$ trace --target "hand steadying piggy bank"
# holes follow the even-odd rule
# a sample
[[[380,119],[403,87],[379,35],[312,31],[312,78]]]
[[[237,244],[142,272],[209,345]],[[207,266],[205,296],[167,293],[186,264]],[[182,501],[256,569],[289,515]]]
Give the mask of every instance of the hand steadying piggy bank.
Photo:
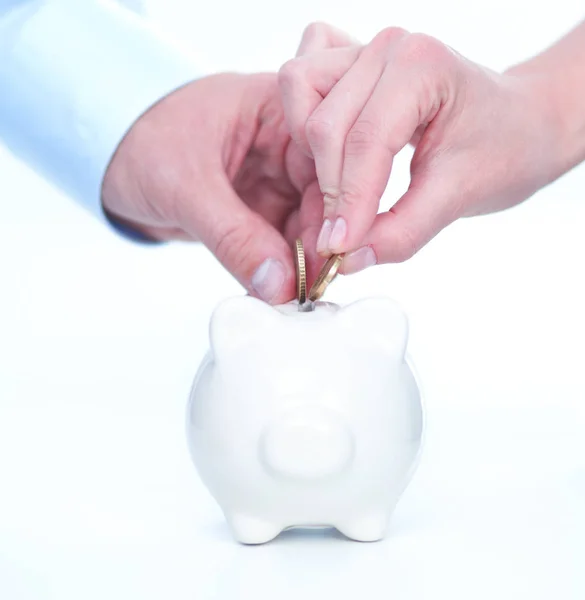
[[[419,390],[404,355],[409,331],[405,314],[389,299],[368,299],[343,307],[318,301],[314,312],[299,312],[296,302],[274,307],[245,295],[225,301],[213,313],[210,329],[211,350],[200,368],[192,389],[188,413],[188,437],[191,454],[200,476],[221,507],[237,541],[254,544],[268,542],[290,526],[333,526],[353,540],[374,541],[383,538],[391,515],[416,466],[420,448],[423,422]]]

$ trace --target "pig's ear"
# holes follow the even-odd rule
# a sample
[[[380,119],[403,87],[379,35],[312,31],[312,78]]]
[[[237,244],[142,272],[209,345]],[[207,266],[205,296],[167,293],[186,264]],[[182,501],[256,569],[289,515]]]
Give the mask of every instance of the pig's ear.
[[[409,329],[406,315],[400,306],[392,300],[385,298],[372,298],[357,301],[341,309],[338,314],[339,324],[352,331],[354,336],[367,340],[371,339],[371,343],[395,356],[404,357],[408,341]]]
[[[262,336],[264,332],[272,328],[282,315],[271,306],[260,300],[250,296],[242,296],[228,299],[220,303],[213,312],[210,323],[210,341],[212,350],[217,354],[221,355],[230,354],[239,351],[247,345],[251,339]]]

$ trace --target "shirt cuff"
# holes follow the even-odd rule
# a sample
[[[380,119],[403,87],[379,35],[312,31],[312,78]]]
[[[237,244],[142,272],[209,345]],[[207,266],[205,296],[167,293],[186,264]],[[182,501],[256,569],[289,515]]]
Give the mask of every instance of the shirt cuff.
[[[101,219],[107,221],[101,205],[101,185],[107,167],[120,142],[136,120],[156,102],[188,82],[211,72],[203,62],[154,29],[146,20],[126,9],[104,0],[51,0],[44,2],[28,2],[0,16],[0,89],[7,90],[0,95],[0,133],[11,150]]]

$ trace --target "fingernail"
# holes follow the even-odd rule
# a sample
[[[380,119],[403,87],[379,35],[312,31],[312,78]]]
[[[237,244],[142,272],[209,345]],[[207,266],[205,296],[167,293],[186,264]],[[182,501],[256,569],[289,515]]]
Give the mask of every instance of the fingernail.
[[[345,256],[343,260],[343,273],[348,274],[355,273],[377,264],[377,258],[372,248],[368,246],[365,246]]]
[[[325,219],[318,237],[317,244],[317,251],[319,254],[327,252],[329,247],[329,241],[332,229],[332,223],[329,219]]]
[[[345,219],[341,217],[338,217],[335,222],[329,241],[329,250],[334,253],[341,249],[342,245],[345,240],[347,229],[347,227]]]
[[[282,263],[272,258],[268,258],[259,266],[252,277],[251,283],[252,287],[261,299],[267,302],[271,302],[276,297],[283,285],[285,278],[285,271]]]

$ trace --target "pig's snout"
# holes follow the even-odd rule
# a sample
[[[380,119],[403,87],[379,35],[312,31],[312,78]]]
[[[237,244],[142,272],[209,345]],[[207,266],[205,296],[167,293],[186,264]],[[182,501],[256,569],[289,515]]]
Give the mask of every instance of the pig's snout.
[[[290,411],[266,427],[261,437],[259,447],[260,460],[270,474],[277,477],[311,480],[337,475],[346,470],[351,463],[354,455],[354,437],[342,416],[331,410],[322,407],[308,406]]]

